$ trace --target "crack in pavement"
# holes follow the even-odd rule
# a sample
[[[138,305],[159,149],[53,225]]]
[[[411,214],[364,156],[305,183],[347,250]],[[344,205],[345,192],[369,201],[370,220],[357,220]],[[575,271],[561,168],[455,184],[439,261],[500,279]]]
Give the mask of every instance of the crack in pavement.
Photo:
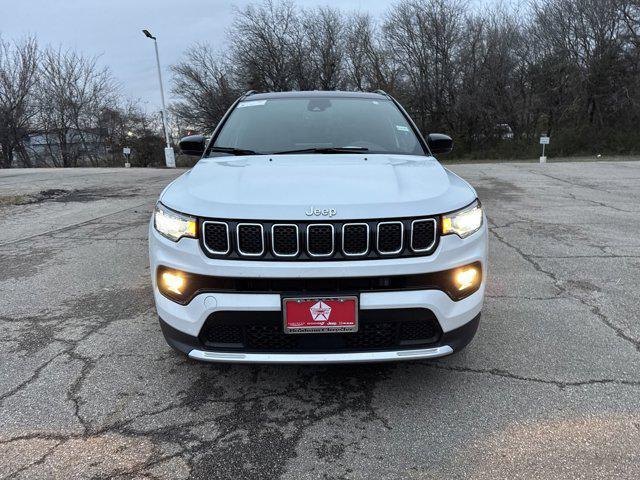
[[[543,255],[530,255],[531,258],[550,259],[575,259],[580,258],[595,259],[612,258],[619,259],[636,258],[640,258],[640,255],[620,255],[607,253],[602,255]]]
[[[54,233],[70,230],[92,223],[98,220],[122,213],[126,211],[130,210],[151,204],[155,204],[155,201],[152,202],[148,200],[143,203],[103,215],[84,221],[62,227],[51,229],[47,231],[16,239],[0,244],[1,247],[18,243]]]
[[[636,381],[612,379],[592,379],[573,382],[565,382],[557,380],[551,380],[533,377],[527,377],[518,375],[498,368],[484,369],[460,366],[445,365],[440,363],[425,364],[425,366],[432,368],[456,372],[483,374],[505,378],[521,381],[552,385],[557,387],[561,390],[571,387],[579,387],[595,385],[606,385],[610,384],[622,386],[640,387],[640,381]]]
[[[536,297],[521,295],[517,296],[513,295],[493,295],[485,294],[485,298],[500,299],[508,299],[529,300],[536,301],[540,300],[544,301],[553,300],[561,300],[566,299],[571,297],[562,296],[558,295],[559,296],[547,297]]]
[[[612,193],[607,190],[597,188],[592,186],[570,181],[565,179],[554,176],[550,174],[534,170],[528,170],[528,172],[537,175],[546,177],[557,181],[563,183],[570,185],[574,187],[583,188],[596,191],[607,193]]]
[[[251,386],[239,395],[225,398],[224,375],[210,377],[202,367],[199,380],[192,383],[192,390],[183,394],[187,404],[200,404],[213,393],[215,401],[226,400],[233,407],[230,412],[215,418],[215,424],[220,430],[213,440],[201,440],[185,434],[185,428],[178,429],[168,426],[142,434],[156,436],[162,441],[172,440],[174,444],[185,444],[191,440],[196,441],[196,445],[189,445],[182,453],[188,452],[191,475],[196,477],[205,476],[215,468],[221,478],[255,478],[269,471],[270,478],[278,478],[284,473],[288,461],[297,455],[295,447],[309,428],[332,417],[346,415],[350,418],[362,416],[361,420],[368,425],[377,419],[385,430],[391,428],[383,417],[379,416],[371,404],[373,389],[384,376],[372,369],[334,368],[294,370],[299,374],[294,382],[282,391],[256,395]],[[161,457],[150,459],[148,463],[129,473],[134,474],[143,472],[151,465],[167,460]],[[254,371],[254,382],[259,381],[260,373],[271,371],[258,366]],[[263,456],[267,451],[280,452],[280,456]],[[247,445],[239,451],[234,445],[239,441]],[[136,430],[124,429],[128,434],[137,434]],[[223,369],[233,375],[234,369]]]
[[[64,443],[63,441],[59,441],[52,446],[40,457],[32,462],[27,464],[20,467],[16,470],[10,473],[8,478],[17,476],[21,473],[26,471],[36,466],[44,464],[49,457],[53,454],[58,447]],[[0,446],[1,445],[7,442],[0,442]]]
[[[555,287],[560,295],[563,294],[577,301],[589,309],[602,323],[613,331],[620,338],[631,344],[640,353],[640,341],[623,331],[623,329],[611,322],[602,311],[600,306],[593,304],[582,298],[571,293],[567,288],[563,286],[562,282],[555,273],[542,267],[539,262],[535,261],[533,257],[525,253],[518,247],[512,244],[491,227],[489,232],[502,243],[512,249],[527,262],[534,267],[535,270],[543,274],[552,280]]]
[[[296,457],[296,446],[311,427],[334,417],[359,418],[357,424],[370,425],[377,420],[383,429],[391,429],[385,418],[378,415],[371,402],[376,384],[394,370],[363,367],[346,369],[340,367],[287,369],[295,375],[292,383],[270,389],[266,392],[253,388],[252,384],[261,383],[261,374],[271,375],[271,369],[255,367],[252,382],[235,393],[229,391],[228,380],[236,375],[238,368],[225,368],[213,369],[185,360],[180,360],[186,367],[199,369],[199,374],[177,402],[115,423],[104,425],[95,430],[69,435],[24,435],[1,443],[35,438],[61,440],[62,444],[70,439],[94,437],[108,433],[117,433],[132,438],[151,439],[155,448],[149,457],[131,469],[116,469],[105,475],[132,477],[139,474],[147,475],[154,466],[178,457],[188,466],[190,475],[200,478],[215,470],[223,478],[255,478],[269,471],[270,478],[277,478],[285,472],[289,460]],[[172,423],[149,429],[143,421],[141,430],[133,426],[142,419],[178,409],[197,410],[211,404],[227,404],[230,411],[211,417],[205,415],[198,419],[180,423],[178,427]],[[344,439],[338,434],[333,442],[338,448],[330,452],[324,452],[325,456],[340,456],[349,445],[359,445],[362,441],[354,438],[365,434],[356,424],[355,430],[345,429]],[[203,439],[198,431],[191,430],[199,426],[215,428],[213,438]],[[165,451],[168,445],[172,451]]]
[[[102,314],[102,320],[90,325],[83,335],[74,340],[52,338],[51,341],[68,345],[34,370],[31,376],[0,396],[0,405],[3,405],[6,400],[24,390],[39,379],[41,374],[52,362],[61,357],[66,356],[75,360],[96,362],[95,360],[75,354],[74,351],[87,339],[93,335],[107,328],[114,322],[129,318],[130,308],[132,304],[124,305],[122,309],[105,315],[105,310],[99,308],[100,303],[111,303],[107,300],[99,298],[105,292],[86,295],[76,300],[75,306],[81,310],[83,305],[88,301],[95,305],[97,314]],[[116,298],[131,299],[132,301],[142,296],[149,297],[148,287],[138,287],[138,294],[132,293],[137,289],[133,287],[126,289],[127,296],[121,295],[120,290],[106,292]],[[144,309],[137,311],[137,315],[144,315],[156,307],[152,305],[145,305]],[[28,317],[28,321],[34,322],[34,317]],[[81,369],[80,378],[83,378]],[[83,422],[79,419],[80,423],[84,426]],[[78,384],[77,389],[82,387]],[[151,303],[149,298],[147,304]],[[71,315],[65,314],[72,317],[73,311]]]

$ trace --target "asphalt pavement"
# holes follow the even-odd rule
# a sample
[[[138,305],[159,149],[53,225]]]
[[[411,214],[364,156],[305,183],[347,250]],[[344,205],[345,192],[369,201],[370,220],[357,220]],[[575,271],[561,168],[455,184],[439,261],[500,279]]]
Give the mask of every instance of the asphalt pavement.
[[[162,338],[152,300],[147,252],[147,224],[158,193],[182,171],[147,169],[74,169],[0,170],[0,478],[252,478],[314,479],[537,478],[640,478],[640,162],[563,163],[461,164],[450,167],[476,187],[490,220],[490,257],[488,291],[479,332],[472,344],[459,354],[433,362],[336,366],[245,366],[196,363],[170,349]]]

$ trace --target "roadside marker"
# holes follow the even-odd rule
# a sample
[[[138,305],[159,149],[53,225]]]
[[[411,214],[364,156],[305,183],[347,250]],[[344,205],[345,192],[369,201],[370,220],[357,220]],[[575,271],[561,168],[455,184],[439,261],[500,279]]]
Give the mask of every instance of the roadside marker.
[[[540,138],[539,142],[542,146],[542,155],[539,159],[540,163],[546,163],[547,159],[545,155],[545,145],[548,145],[550,142],[550,137],[545,134],[543,134]]]

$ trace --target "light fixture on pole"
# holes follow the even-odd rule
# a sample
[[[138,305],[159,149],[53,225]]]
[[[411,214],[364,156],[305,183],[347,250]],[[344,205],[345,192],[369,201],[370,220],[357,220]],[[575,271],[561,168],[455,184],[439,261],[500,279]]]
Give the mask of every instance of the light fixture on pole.
[[[170,141],[166,118],[166,111],[164,95],[164,91],[157,43],[157,39],[147,29],[142,30],[144,35],[154,41],[156,59],[161,97],[162,107],[161,114],[164,132],[165,136],[166,146],[164,150],[165,154],[165,162],[167,167],[171,168],[175,168],[175,157],[173,149],[170,144]]]

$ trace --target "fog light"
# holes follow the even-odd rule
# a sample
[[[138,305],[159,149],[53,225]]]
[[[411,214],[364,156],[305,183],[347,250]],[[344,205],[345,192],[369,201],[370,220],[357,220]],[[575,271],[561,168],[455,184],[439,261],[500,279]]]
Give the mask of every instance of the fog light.
[[[164,271],[161,276],[161,280],[165,289],[169,291],[177,294],[182,296],[182,289],[185,284],[185,280],[183,276],[177,273],[173,273],[168,271]]]
[[[468,267],[464,267],[456,271],[454,279],[456,287],[459,291],[463,291],[475,286],[479,279],[479,273],[478,269],[474,266],[470,266]]]

